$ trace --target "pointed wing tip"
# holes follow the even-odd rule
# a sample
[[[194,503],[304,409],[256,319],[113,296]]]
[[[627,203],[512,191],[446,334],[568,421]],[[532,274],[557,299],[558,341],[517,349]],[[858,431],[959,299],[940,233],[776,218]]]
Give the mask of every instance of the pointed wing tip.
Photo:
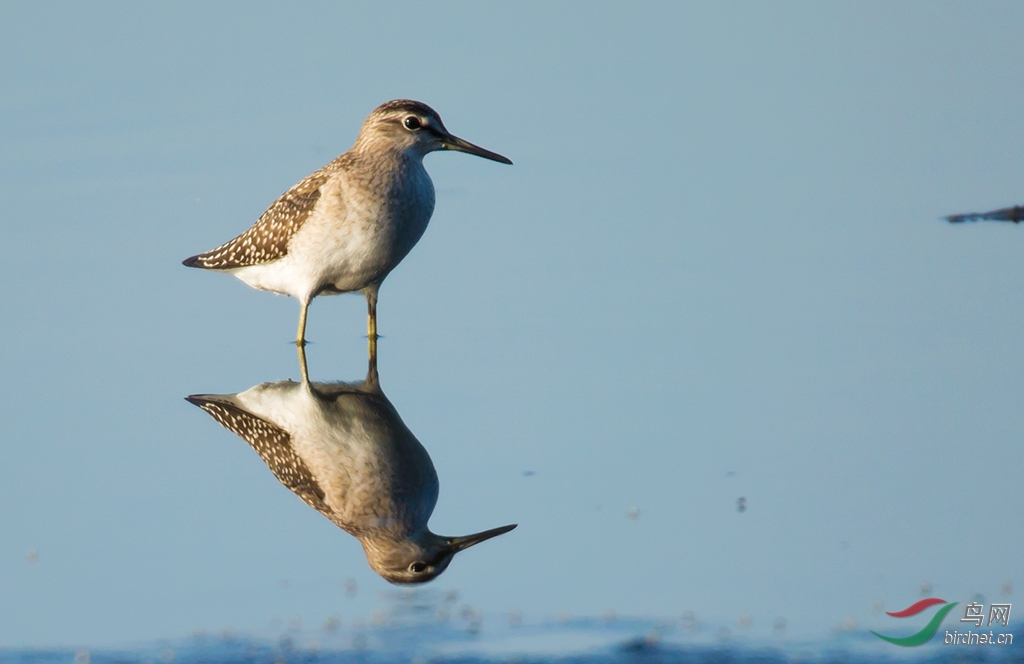
[[[183,265],[189,267],[203,267],[200,264],[200,255],[196,255],[183,260],[182,263]]]

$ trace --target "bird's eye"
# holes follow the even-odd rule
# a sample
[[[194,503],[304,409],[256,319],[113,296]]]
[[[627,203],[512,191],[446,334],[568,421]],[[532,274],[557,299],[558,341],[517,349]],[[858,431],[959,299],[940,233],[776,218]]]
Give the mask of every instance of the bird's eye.
[[[405,118],[403,123],[406,128],[410,130],[417,130],[421,128],[422,124],[419,118],[415,116],[409,116]]]
[[[413,562],[409,567],[409,571],[417,574],[423,572],[427,567],[426,563],[420,562]]]

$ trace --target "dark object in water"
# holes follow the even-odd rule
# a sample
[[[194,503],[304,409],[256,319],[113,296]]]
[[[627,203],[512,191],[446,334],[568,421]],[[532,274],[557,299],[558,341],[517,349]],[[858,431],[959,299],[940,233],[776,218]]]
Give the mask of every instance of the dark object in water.
[[[1010,221],[1018,223],[1024,220],[1024,206],[1016,206],[983,213],[970,213],[950,215],[944,218],[952,223],[971,222],[983,220],[998,221]]]

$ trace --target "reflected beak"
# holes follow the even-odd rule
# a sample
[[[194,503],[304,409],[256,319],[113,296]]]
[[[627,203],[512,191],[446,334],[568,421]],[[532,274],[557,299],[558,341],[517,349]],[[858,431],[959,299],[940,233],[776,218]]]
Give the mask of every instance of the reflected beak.
[[[508,532],[516,528],[518,524],[509,525],[462,537],[454,537],[449,540],[446,548],[453,553],[457,553],[470,547],[492,538]]]
[[[449,134],[441,138],[442,149],[459,151],[474,155],[498,162],[511,165],[513,162],[507,158],[501,155],[485,149],[455,136]]]

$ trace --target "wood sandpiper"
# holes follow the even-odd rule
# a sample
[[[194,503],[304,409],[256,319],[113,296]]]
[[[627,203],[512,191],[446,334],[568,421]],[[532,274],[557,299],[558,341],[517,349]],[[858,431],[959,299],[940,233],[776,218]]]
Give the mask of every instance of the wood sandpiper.
[[[304,346],[306,317],[310,301],[316,296],[362,291],[368,306],[368,334],[371,355],[375,355],[377,334],[376,307],[380,284],[418,242],[428,225],[435,203],[434,186],[422,163],[425,155],[436,150],[456,150],[510,165],[510,160],[450,134],[435,111],[421,102],[395,99],[378,107],[368,116],[353,147],[291,188],[271,205],[250,229],[221,246],[183,261],[183,265],[231,273],[252,287],[295,297],[301,305],[296,344]]]

